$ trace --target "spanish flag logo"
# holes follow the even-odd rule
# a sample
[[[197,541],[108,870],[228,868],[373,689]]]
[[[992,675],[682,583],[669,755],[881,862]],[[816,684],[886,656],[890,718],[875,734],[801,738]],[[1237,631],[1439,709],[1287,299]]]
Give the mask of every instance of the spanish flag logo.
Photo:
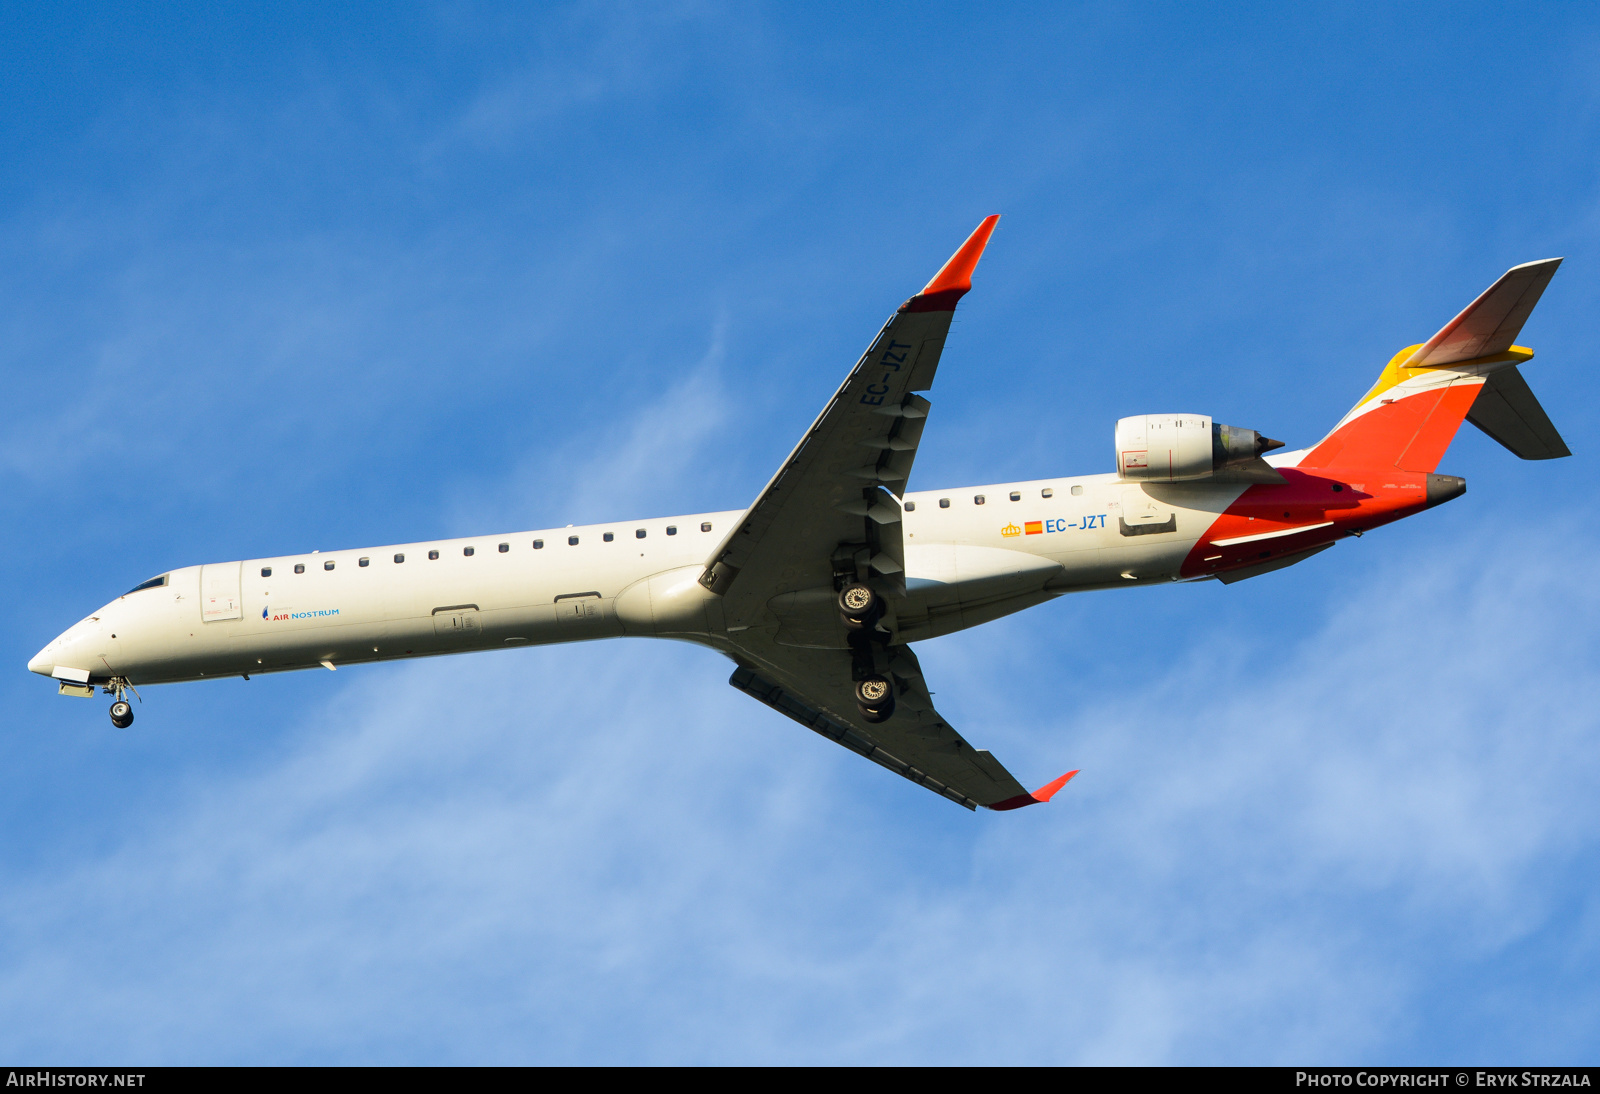
[[[1031,521],[1025,523],[1025,533],[1028,535],[1042,534],[1043,530],[1042,521]]]
[[[1005,537],[1015,537],[1022,534],[1022,529],[1013,523],[1009,523],[1001,529],[1001,534]]]

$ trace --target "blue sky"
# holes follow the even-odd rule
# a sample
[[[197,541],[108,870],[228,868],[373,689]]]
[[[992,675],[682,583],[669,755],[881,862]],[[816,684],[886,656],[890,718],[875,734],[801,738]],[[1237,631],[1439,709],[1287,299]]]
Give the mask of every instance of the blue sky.
[[[0,599],[0,1058],[44,1062],[1387,1062],[1592,1063],[1600,1027],[1598,523],[1590,508],[1600,196],[1600,17],[1584,6],[856,5],[487,6],[6,8],[0,23],[0,348],[0,546],[12,577]],[[1005,214],[946,350],[914,488],[1110,470],[1113,421],[1152,410],[1196,411],[1302,445],[1321,437],[1400,347],[1423,340],[1511,264],[1567,256],[1523,337],[1540,355],[1525,371],[1577,455],[1554,464],[1524,464],[1469,428],[1440,467],[1470,480],[1464,499],[1260,580],[1079,596],[919,648],[945,714],[1032,785],[1076,766],[1084,773],[1047,808],[973,816],[825,743],[731,690],[714,653],[637,640],[151,689],[130,731],[24,672],[26,659],[65,626],[151,573],[205,561],[721,508],[750,501],[881,323],[990,211]]]

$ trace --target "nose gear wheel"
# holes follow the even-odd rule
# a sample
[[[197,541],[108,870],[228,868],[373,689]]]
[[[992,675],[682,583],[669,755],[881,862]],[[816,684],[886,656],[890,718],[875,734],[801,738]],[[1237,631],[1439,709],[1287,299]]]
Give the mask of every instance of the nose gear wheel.
[[[125,700],[126,694],[131,694],[142,701],[136,690],[125,677],[113,677],[103,689],[104,693],[114,695],[115,699],[109,710],[110,719],[117,729],[126,729],[134,722],[134,714],[131,704]]]

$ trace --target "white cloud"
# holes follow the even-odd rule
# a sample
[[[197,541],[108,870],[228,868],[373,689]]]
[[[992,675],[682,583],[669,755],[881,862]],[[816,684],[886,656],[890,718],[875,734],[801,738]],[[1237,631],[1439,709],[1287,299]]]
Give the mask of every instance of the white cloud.
[[[680,367],[664,352],[654,360],[660,375],[677,378],[640,407],[632,403],[627,392],[617,392],[614,405],[620,420],[598,421],[556,438],[538,437],[531,455],[507,478],[490,480],[459,500],[448,522],[451,527],[523,527],[529,522],[572,523],[669,515],[657,509],[685,497],[684,505],[708,497],[707,481],[719,483],[731,476],[735,462],[727,457],[734,444],[730,409],[722,378],[729,321],[725,312],[712,321],[700,359]]]
[[[432,153],[445,156],[462,145],[504,148],[547,137],[552,126],[625,98],[649,98],[659,94],[657,85],[688,67],[686,53],[695,46],[711,12],[696,3],[648,7],[642,9],[576,4],[553,21],[526,62],[487,82],[470,100]],[[671,41],[677,49],[663,49],[663,43]]]

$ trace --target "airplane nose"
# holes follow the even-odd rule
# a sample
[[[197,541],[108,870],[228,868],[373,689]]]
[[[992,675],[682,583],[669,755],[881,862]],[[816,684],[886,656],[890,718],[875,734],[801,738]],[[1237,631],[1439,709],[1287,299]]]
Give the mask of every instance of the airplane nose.
[[[29,671],[52,678],[59,672],[72,671],[66,678],[73,680],[86,679],[92,665],[104,665],[100,639],[105,628],[104,611],[92,615],[68,628],[35,655],[28,663]]]

